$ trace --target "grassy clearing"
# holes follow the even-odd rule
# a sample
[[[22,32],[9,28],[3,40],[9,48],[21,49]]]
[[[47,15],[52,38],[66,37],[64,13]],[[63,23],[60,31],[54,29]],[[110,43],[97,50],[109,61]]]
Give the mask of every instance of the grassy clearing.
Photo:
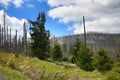
[[[25,57],[21,56],[20,55],[16,57],[14,54],[12,54],[0,53],[0,64],[2,65],[0,69],[0,72],[4,65],[4,68],[10,69],[12,71],[10,72],[15,71],[17,72],[12,74],[15,74],[17,78],[18,76],[17,75],[21,74],[30,78],[33,80],[41,79],[44,80],[84,80],[82,79],[87,80],[96,80],[98,79],[103,80],[104,76],[100,73],[98,71],[88,72],[85,71],[78,68],[79,67],[70,68],[66,68],[62,66],[57,65],[54,63],[40,60],[36,58]],[[3,73],[5,72],[9,72],[9,70],[8,71],[4,71]],[[10,79],[13,80],[18,80],[16,79]],[[23,80],[28,80],[27,78]],[[8,67],[10,68],[7,68]]]

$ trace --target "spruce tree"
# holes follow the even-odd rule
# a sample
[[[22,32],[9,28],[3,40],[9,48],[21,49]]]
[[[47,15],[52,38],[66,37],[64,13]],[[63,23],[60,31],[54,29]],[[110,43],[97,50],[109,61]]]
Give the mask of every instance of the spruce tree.
[[[55,45],[54,46],[52,54],[52,59],[55,61],[61,61],[62,57],[63,57],[62,50],[60,46],[60,45],[57,44]]]
[[[80,49],[81,45],[81,43],[79,39],[77,39],[75,44],[73,48],[72,55],[73,55],[72,59],[72,63],[76,63],[77,53]]]
[[[76,65],[80,67],[82,69],[87,71],[91,71],[94,70],[93,61],[94,60],[93,57],[93,53],[90,49],[85,46],[82,46],[80,50],[77,52],[76,61]]]
[[[49,39],[50,35],[49,31],[46,31],[45,28],[46,17],[44,12],[41,13],[40,12],[37,18],[37,21],[33,21],[35,22],[31,21],[29,22],[33,25],[30,27],[31,33],[30,32],[31,38],[31,42],[32,56],[38,57],[40,59],[46,59],[48,56],[49,51],[50,47],[50,40]]]
[[[94,61],[95,68],[102,72],[103,71],[107,71],[112,69],[112,60],[108,55],[107,51],[103,49],[100,49],[97,53],[97,55],[95,57],[95,63]]]

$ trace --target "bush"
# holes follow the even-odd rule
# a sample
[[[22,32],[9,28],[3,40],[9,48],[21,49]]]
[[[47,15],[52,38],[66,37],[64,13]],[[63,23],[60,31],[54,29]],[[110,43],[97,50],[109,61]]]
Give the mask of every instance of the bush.
[[[107,71],[112,69],[112,65],[110,63],[106,63],[103,67],[105,68],[103,69]]]
[[[15,57],[19,57],[19,54],[17,52],[15,55],[14,53]]]
[[[54,45],[54,46],[52,54],[52,59],[55,61],[61,61],[63,56],[61,47],[58,45]]]
[[[78,66],[83,69],[87,71],[91,71],[94,70],[93,61],[93,52],[90,51],[90,49],[84,46],[82,47],[81,48],[77,53],[76,62],[77,62],[77,66]]]
[[[120,73],[115,71],[118,70],[116,68],[112,70],[107,73],[107,76],[105,80],[119,80],[120,78]]]
[[[94,61],[95,67],[95,68],[99,70],[100,71],[107,71],[112,69],[112,59],[108,56],[106,51],[104,49],[100,49],[97,53],[95,57],[95,63]]]
[[[116,59],[119,63],[120,61],[120,50],[119,48],[117,55],[116,54]]]
[[[110,76],[106,79],[109,80],[119,80],[114,76]]]

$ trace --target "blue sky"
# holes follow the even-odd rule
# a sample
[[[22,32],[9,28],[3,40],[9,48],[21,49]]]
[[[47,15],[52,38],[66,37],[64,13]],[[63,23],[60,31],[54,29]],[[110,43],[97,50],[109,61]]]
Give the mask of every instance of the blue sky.
[[[13,28],[13,35],[15,29],[19,30],[20,35],[22,35],[22,28],[23,22],[27,20],[27,19],[35,21],[37,16],[39,12],[45,12],[47,20],[45,26],[47,30],[50,30],[52,36],[60,36],[72,34],[79,34],[83,33],[82,17],[85,16],[86,22],[86,28],[87,32],[94,32],[113,33],[120,33],[120,21],[119,23],[120,18],[119,13],[120,15],[120,0],[114,0],[114,4],[112,0],[103,0],[105,1],[99,0],[59,0],[0,0],[0,24],[3,25],[3,9],[7,10],[6,11],[6,25],[11,26],[9,27]]]
[[[68,25],[66,24],[59,23],[57,19],[52,19],[52,18],[48,16],[48,12],[51,8],[46,1],[40,1],[42,2],[35,0],[37,1],[33,0],[29,0],[31,1],[27,1],[23,4],[22,5],[22,6],[16,8],[16,6],[11,3],[8,3],[10,4],[6,7],[8,8],[5,8],[5,5],[1,5],[0,8],[0,10],[5,9],[8,16],[9,15],[10,17],[14,17],[13,16],[19,19],[19,20],[24,18],[27,19],[34,21],[35,21],[37,17],[39,12],[45,12],[46,14],[46,18],[47,20],[45,26],[47,30],[50,30],[51,35],[54,36],[61,36],[71,34],[73,34],[72,31],[68,31],[66,26]]]

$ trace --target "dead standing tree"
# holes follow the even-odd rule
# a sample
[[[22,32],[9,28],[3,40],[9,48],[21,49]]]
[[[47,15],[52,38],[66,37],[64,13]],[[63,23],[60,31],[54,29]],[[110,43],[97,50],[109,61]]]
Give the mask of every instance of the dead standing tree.
[[[6,25],[6,15],[4,10],[3,17],[3,26],[0,25],[0,51],[5,52],[10,52],[17,53],[15,52],[19,53],[24,52],[24,55],[26,53],[28,48],[27,45],[28,44],[29,44],[27,41],[27,35],[26,26],[27,26],[25,22],[23,25],[23,39],[24,40],[20,39],[20,36],[18,41],[18,34],[16,29],[15,33],[15,37],[12,33],[14,32],[11,30],[12,29],[7,26]]]
[[[27,55],[27,34],[26,27],[26,23],[24,21],[23,28],[23,51],[24,55]]]
[[[3,44],[3,27],[1,27],[1,48]]]
[[[1,26],[0,24],[0,48],[2,43],[1,37],[2,33],[1,34],[2,31]]]
[[[85,44],[84,42],[85,46],[87,46],[86,36],[86,32],[85,23],[85,19],[83,15],[83,19],[84,31],[84,40]]]

